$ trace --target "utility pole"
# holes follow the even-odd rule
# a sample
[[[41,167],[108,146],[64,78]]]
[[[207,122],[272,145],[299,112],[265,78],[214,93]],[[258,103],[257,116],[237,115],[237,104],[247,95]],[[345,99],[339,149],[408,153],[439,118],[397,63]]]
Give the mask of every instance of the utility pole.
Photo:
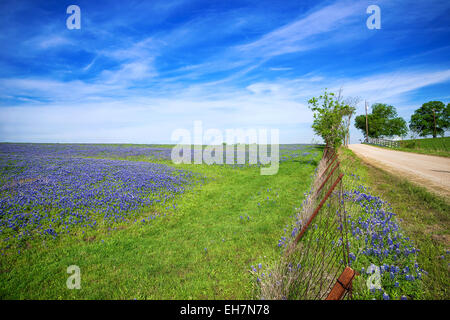
[[[435,114],[435,110],[433,107],[433,111],[434,125],[434,133],[433,137],[436,138],[437,134],[436,136],[436,121]]]
[[[366,119],[366,141],[369,142],[368,127],[368,117],[367,113],[368,109],[367,102],[365,99],[365,103]]]

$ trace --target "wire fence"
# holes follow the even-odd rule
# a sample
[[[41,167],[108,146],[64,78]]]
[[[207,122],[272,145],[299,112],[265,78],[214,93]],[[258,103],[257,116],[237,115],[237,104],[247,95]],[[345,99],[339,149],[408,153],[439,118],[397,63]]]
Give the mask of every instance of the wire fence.
[[[385,147],[396,148],[400,148],[401,146],[401,142],[399,141],[390,140],[386,139],[378,138],[370,138],[369,136],[368,143],[371,144]]]
[[[280,262],[272,271],[272,276],[261,284],[261,294],[264,299],[316,300],[329,299],[333,300],[351,298],[351,282],[355,273],[349,266],[349,252],[347,234],[347,222],[342,181],[343,174],[340,170],[340,164],[334,149],[326,148],[322,159],[319,164],[314,184],[308,198],[297,216],[296,226],[293,231],[291,240],[286,246]]]

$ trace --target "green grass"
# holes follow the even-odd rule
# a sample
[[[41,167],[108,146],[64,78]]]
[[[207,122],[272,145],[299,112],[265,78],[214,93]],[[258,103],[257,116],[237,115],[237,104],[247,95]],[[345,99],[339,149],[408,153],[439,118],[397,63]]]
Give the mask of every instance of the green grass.
[[[430,193],[425,189],[410,183],[406,180],[388,173],[365,163],[358,158],[348,149],[343,149],[340,156],[343,172],[359,175],[365,186],[369,187],[371,193],[390,203],[393,211],[397,217],[402,228],[413,241],[416,247],[421,250],[417,257],[417,262],[429,275],[424,276],[423,289],[419,296],[424,299],[449,299],[449,257],[448,252],[450,245],[449,240],[450,218],[450,206],[447,200]],[[347,176],[344,183],[349,183]]]
[[[400,148],[387,148],[390,149],[401,151],[432,155],[446,157],[450,157],[450,137],[436,137],[438,138],[415,139],[408,140],[404,140],[400,141]]]
[[[418,149],[436,151],[450,151],[450,137],[439,137],[435,138],[414,139],[406,140],[401,141],[401,145],[403,148]]]
[[[253,278],[249,272],[250,266],[266,258],[273,258],[278,254],[277,241],[283,233],[283,226],[290,221],[296,207],[303,201],[305,192],[309,190],[315,165],[321,156],[321,148],[315,148],[316,154],[280,163],[279,173],[272,176],[262,176],[256,167],[233,168],[229,166],[181,165],[176,167],[197,172],[208,177],[206,184],[196,186],[170,202],[177,207],[168,211],[161,207],[152,207],[135,222],[116,224],[110,229],[107,225],[81,234],[81,228],[76,234],[52,240],[35,240],[27,242],[27,248],[18,254],[16,249],[11,249],[0,257],[0,298],[5,299],[244,299],[253,298]],[[81,290],[70,290],[66,288],[67,268],[72,264],[81,268]],[[160,217],[145,223],[141,219],[155,213],[162,213]],[[145,158],[133,158],[133,160],[150,161]],[[313,159],[309,164],[305,159]],[[169,164],[168,160],[159,162]]]

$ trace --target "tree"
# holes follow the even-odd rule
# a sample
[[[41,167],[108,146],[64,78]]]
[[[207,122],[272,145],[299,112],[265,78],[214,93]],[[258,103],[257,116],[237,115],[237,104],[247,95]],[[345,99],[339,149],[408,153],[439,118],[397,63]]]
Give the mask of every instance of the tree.
[[[409,126],[410,130],[418,134],[419,136],[424,137],[428,135],[432,135],[434,139],[438,135],[444,136],[446,130],[450,129],[450,103],[446,105],[440,101],[430,101],[425,103],[418,109],[414,113],[411,117]]]
[[[407,134],[408,130],[405,120],[397,115],[395,107],[386,104],[376,103],[371,106],[373,112],[367,115],[368,121],[368,135],[372,138],[388,137],[399,136],[404,136]],[[360,115],[355,118],[355,127],[360,130],[366,135],[366,115]]]
[[[314,113],[314,121],[312,127],[315,133],[323,138],[327,146],[331,146],[335,148],[341,145],[345,136],[346,130],[342,120],[345,115],[351,114],[354,110],[348,105],[341,101],[340,94],[337,96],[333,93],[329,93],[325,90],[324,94],[319,96],[318,98],[313,97],[308,102],[310,108]]]

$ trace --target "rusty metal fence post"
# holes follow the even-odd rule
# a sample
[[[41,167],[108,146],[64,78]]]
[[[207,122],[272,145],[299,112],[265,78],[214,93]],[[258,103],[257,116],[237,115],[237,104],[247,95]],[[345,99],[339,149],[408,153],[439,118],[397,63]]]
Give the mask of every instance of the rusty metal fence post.
[[[341,180],[344,174],[341,173],[338,178],[333,184],[330,188],[327,193],[316,208],[313,213],[310,217],[308,221],[297,236],[295,240],[295,244],[297,244],[300,239],[306,231],[309,226],[328,198],[333,191],[336,186]]]
[[[351,290],[352,281],[355,275],[355,271],[351,268],[347,266],[337,280],[335,284],[330,292],[327,297],[326,300],[339,300],[343,297],[345,293]]]

